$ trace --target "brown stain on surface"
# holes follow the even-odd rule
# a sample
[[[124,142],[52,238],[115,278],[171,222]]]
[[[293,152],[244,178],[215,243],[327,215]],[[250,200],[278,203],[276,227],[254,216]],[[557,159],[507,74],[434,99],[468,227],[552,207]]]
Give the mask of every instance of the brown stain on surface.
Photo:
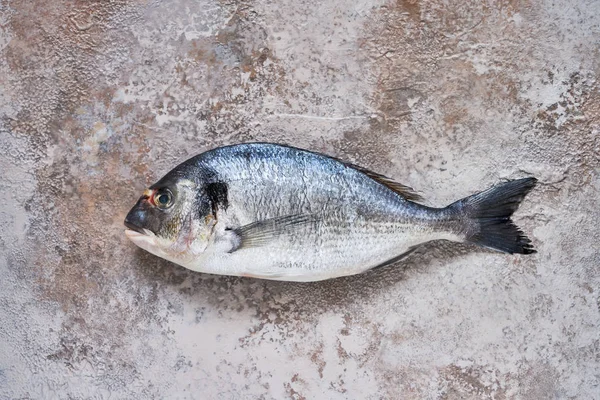
[[[480,375],[484,375],[480,368],[475,367],[461,368],[455,365],[451,365],[443,369],[442,374],[443,378],[449,385],[444,396],[440,397],[444,399],[454,399],[458,398],[469,399],[506,399],[507,397],[504,390],[493,389],[500,386],[498,381],[487,384],[482,383]]]
[[[421,11],[420,5],[421,1],[419,0],[397,0],[396,4],[399,9],[403,10],[408,13],[411,18],[417,21],[421,20],[420,19]]]

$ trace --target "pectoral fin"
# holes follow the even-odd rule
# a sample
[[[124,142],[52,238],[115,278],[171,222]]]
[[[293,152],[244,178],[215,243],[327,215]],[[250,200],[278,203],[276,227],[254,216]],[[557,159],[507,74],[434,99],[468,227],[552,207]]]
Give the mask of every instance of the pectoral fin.
[[[229,252],[233,252],[245,248],[257,247],[265,245],[280,238],[283,235],[289,235],[300,232],[311,224],[318,222],[318,217],[311,215],[289,215],[255,222],[235,229],[226,229],[233,233],[237,238],[237,244]]]

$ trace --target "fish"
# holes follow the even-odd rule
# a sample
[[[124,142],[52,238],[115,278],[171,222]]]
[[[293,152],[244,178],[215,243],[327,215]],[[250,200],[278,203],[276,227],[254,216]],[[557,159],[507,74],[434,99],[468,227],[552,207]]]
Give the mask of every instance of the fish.
[[[274,143],[243,143],[220,147],[201,153],[180,164],[143,192],[125,219],[126,235],[134,244],[155,255],[191,270],[209,274],[248,277],[272,280],[304,282],[319,281],[358,274],[403,260],[424,243],[440,240],[468,243],[510,254],[531,254],[536,252],[530,240],[510,219],[523,199],[536,186],[537,178],[529,177],[508,181],[462,199],[442,208],[426,206],[419,194],[409,187],[368,169],[316,152]]]

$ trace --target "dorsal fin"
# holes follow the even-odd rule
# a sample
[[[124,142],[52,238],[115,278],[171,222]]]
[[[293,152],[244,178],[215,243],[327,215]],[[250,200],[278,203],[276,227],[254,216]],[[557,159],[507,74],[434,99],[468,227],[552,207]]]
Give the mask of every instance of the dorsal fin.
[[[372,179],[385,186],[396,193],[408,200],[413,201],[419,202],[423,200],[423,199],[414,189],[410,187],[397,182],[383,175],[354,164],[337,159],[335,159],[341,162],[345,165],[358,171],[363,173]]]
[[[423,201],[423,198],[412,188],[397,182],[383,175],[362,167],[331,156],[314,151],[307,150],[284,144],[278,144],[258,142],[254,144],[266,144],[290,148],[297,151],[311,153],[323,157],[329,158],[341,163],[348,167],[363,173],[372,179],[393,191],[407,200],[417,202]]]

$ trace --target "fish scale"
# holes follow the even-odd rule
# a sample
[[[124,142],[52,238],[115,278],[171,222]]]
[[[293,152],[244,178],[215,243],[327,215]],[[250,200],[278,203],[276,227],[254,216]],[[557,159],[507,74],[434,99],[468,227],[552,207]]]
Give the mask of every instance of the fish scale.
[[[149,193],[166,194],[171,201],[163,205],[155,205],[147,195],[142,196],[126,218],[127,234],[136,244],[154,254],[199,272],[293,281],[314,281],[356,274],[397,260],[420,244],[440,239],[472,243],[510,253],[528,254],[534,252],[529,239],[511,222],[510,217],[524,197],[535,186],[536,178],[526,178],[501,184],[484,192],[460,200],[444,208],[431,208],[410,200],[419,198],[411,189],[374,172],[321,154],[287,146],[265,143],[252,143],[222,147],[198,155],[179,165],[151,187]]]

